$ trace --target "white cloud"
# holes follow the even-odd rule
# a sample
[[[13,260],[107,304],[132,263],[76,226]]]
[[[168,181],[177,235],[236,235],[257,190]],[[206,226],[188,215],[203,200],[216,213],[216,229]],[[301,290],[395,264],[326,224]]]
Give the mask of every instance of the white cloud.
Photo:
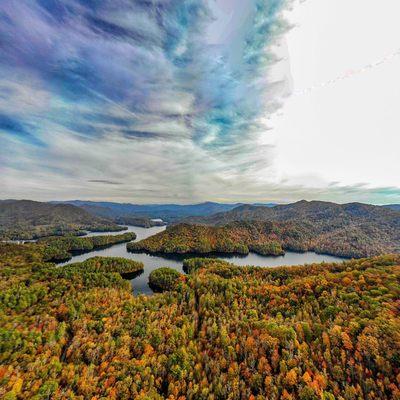
[[[387,186],[400,187],[400,163],[397,155],[400,144],[400,117],[398,106],[400,102],[400,57],[395,55],[399,48],[400,28],[397,17],[400,12],[400,3],[396,0],[389,0],[381,4],[373,0],[354,0],[350,2],[343,0],[309,0],[294,9],[290,15],[292,21],[298,26],[287,34],[287,39],[294,85],[294,90],[298,95],[288,98],[280,115],[273,120],[274,132],[278,144],[276,166],[282,176],[286,177],[293,183],[323,186],[334,180],[343,185],[355,185],[359,182],[364,182],[368,188]],[[400,201],[398,197],[391,200]]]

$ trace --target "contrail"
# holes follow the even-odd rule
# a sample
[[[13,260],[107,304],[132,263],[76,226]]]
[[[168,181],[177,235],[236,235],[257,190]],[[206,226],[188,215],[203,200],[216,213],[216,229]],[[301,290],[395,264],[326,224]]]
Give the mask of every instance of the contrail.
[[[295,96],[305,95],[318,89],[333,85],[340,81],[348,79],[360,74],[364,73],[381,65],[387,63],[391,61],[396,57],[400,55],[400,48],[395,51],[387,55],[381,59],[373,63],[368,64],[358,69],[348,71],[340,75],[335,78],[329,80],[309,87],[300,91],[296,91],[292,94]]]
[[[106,96],[100,93],[100,92],[90,88],[86,85],[85,86],[85,87],[88,91],[102,100],[107,102],[115,106],[121,110],[129,114],[135,118],[137,118],[137,114],[127,108],[123,106],[119,103],[115,101],[110,99]]]

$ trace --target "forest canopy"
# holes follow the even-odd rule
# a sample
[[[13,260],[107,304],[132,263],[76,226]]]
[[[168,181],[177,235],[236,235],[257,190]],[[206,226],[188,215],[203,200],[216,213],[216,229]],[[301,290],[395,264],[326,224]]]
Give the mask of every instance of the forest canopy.
[[[399,399],[400,359],[400,325],[398,304],[400,300],[400,256],[389,255],[334,264],[326,263],[294,267],[263,268],[257,267],[239,267],[221,260],[195,259],[185,261],[186,276],[171,290],[151,296],[133,296],[131,285],[121,277],[119,272],[142,267],[120,259],[95,258],[64,267],[45,262],[45,244],[0,244],[0,397],[7,399],[239,399],[338,399]]]
[[[149,276],[149,285],[154,291],[159,292],[165,291],[172,290],[176,289],[180,281],[185,281],[184,275],[175,270],[171,268],[166,267],[162,267],[152,271]]]

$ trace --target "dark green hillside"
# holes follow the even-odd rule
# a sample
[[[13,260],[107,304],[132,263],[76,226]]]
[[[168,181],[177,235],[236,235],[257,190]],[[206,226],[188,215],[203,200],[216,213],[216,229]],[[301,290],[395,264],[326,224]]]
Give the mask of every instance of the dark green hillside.
[[[27,200],[7,200],[5,201],[0,201],[0,236],[4,239],[34,239],[40,237],[54,235],[61,235],[67,233],[76,233],[83,230],[98,231],[119,231],[125,229],[106,219],[94,216],[79,207],[67,204],[54,204],[38,202]]]

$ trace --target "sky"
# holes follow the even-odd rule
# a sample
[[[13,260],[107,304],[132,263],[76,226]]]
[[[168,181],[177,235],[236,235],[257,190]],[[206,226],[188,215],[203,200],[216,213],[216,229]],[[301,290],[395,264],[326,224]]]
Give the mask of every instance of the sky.
[[[400,163],[398,159],[400,118],[400,27],[396,19],[400,12],[399,0],[386,0],[378,5],[376,0],[208,0],[8,0],[0,3],[0,198],[28,198],[38,200],[90,199],[143,203],[192,203],[208,200],[230,202],[294,201],[302,199],[315,199],[339,202],[358,201],[379,204],[400,203]]]

